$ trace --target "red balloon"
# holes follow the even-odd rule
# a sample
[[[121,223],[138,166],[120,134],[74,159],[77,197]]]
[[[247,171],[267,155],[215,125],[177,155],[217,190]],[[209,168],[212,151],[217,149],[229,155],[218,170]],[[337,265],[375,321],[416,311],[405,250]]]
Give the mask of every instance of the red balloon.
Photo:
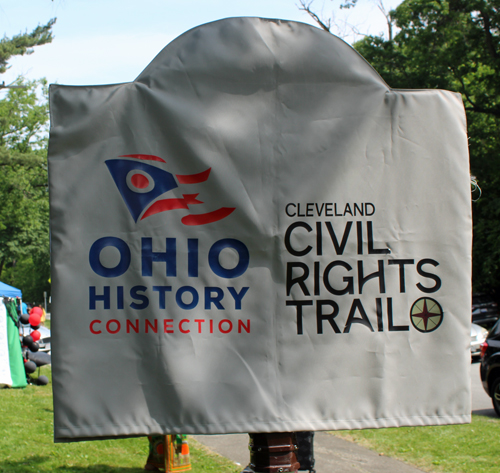
[[[31,309],[29,313],[30,315],[35,314],[40,314],[38,315],[42,316],[43,312],[41,308],[37,306]]]
[[[41,335],[39,331],[37,330],[35,330],[31,332],[30,335],[35,343],[36,342],[41,338]]]
[[[40,324],[41,319],[41,315],[36,313],[31,313],[31,314],[29,317],[29,324],[33,326],[36,326]]]

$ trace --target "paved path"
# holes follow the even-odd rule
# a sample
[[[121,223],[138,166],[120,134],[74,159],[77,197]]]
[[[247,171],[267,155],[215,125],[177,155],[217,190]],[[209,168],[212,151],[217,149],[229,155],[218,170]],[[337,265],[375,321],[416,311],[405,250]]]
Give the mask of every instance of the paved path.
[[[338,438],[325,432],[316,432],[314,440],[314,450],[316,462],[315,466],[317,473],[422,473],[422,470],[416,468],[389,457],[385,457],[351,442]],[[229,435],[197,435],[193,437],[210,449],[232,460],[243,468],[249,463],[248,434],[231,434]],[[496,416],[491,403],[491,399],[487,396],[482,387],[480,380],[478,363],[473,363],[471,367],[472,413],[481,415]]]
[[[318,473],[422,473],[422,471],[392,458],[386,457],[348,441],[339,438],[325,432],[316,432],[314,439],[315,468]],[[205,445],[210,449],[232,460],[243,468],[249,463],[248,434],[230,434],[228,435],[199,435],[193,436],[196,440]]]
[[[484,415],[493,417],[497,417],[495,412],[493,408],[491,399],[486,393],[481,383],[480,376],[480,365],[477,361],[471,365],[471,380],[472,402],[472,414]]]

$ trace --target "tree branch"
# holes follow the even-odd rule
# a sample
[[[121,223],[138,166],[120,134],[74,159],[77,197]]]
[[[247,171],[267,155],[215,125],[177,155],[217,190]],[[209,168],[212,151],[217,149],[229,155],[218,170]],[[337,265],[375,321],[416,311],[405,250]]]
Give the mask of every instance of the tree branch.
[[[465,97],[467,102],[472,106],[470,107],[463,107],[468,111],[473,111],[478,113],[482,113],[492,115],[500,118],[500,108],[486,108],[478,106],[467,93],[466,87],[461,76],[460,76],[451,68],[450,68],[459,82],[461,83],[462,89],[462,93]]]
[[[388,32],[389,42],[392,42],[393,38],[392,20],[391,17],[390,12],[388,13],[383,4],[383,0],[378,0],[378,2],[377,6],[382,13],[385,17],[387,22]]]
[[[491,23],[489,15],[484,11],[481,10],[480,12],[483,20],[484,28],[486,39],[486,45],[489,52],[493,59],[498,60],[500,57],[498,53],[495,49],[493,42],[493,37],[491,31]]]
[[[488,109],[477,106],[473,106],[471,107],[464,107],[466,111],[471,111],[479,113],[482,113],[495,116],[500,118],[500,109]]]
[[[300,0],[300,5],[302,6],[297,8],[300,8],[298,9],[304,11],[310,15],[318,24],[322,29],[330,33],[331,33],[331,20],[329,19],[327,23],[323,22],[316,13],[313,12],[310,8],[310,7],[313,2],[313,0],[309,1],[307,4],[305,0]]]

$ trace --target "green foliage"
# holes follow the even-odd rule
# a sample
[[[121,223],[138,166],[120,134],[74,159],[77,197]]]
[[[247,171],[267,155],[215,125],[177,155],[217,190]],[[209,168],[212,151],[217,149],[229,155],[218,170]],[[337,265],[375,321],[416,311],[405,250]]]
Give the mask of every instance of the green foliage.
[[[399,30],[392,40],[370,35],[355,44],[355,48],[369,61],[392,88],[439,88],[459,92],[463,98],[467,114],[471,170],[483,192],[481,200],[473,205],[474,217],[473,280],[475,290],[495,293],[500,287],[500,232],[498,204],[500,197],[500,139],[498,132],[500,121],[500,0],[404,0],[396,9],[390,12],[390,17]]]
[[[145,437],[136,438],[57,444],[53,443],[53,402],[51,381],[48,386],[29,386],[25,389],[0,389],[0,473],[25,473],[32,472],[47,473],[55,471],[63,473],[109,473],[116,472],[141,473],[147,458],[148,443]],[[221,473],[236,473],[240,471],[233,463],[215,454],[209,452],[202,446],[190,438],[189,440],[193,468],[190,473],[216,472]],[[43,366],[39,374],[51,377],[51,366]],[[39,376],[37,371],[33,377]]]
[[[370,61],[392,88],[444,88],[462,93],[466,107],[470,111],[500,116],[500,77],[498,73],[500,68],[500,38],[497,31],[500,26],[500,0],[405,0],[390,14],[399,31],[392,41],[386,41],[379,37],[367,36],[355,45],[356,49]]]
[[[46,292],[50,295],[50,290],[51,286],[49,281],[50,273],[50,261],[48,251],[44,254],[36,254],[33,256],[29,255],[16,260],[15,265],[11,265],[3,271],[2,280],[9,284],[22,289],[23,295],[23,301],[31,303],[41,304],[44,302],[43,293]],[[41,249],[48,248],[48,241]]]
[[[48,89],[46,80],[26,81],[19,79],[14,83],[18,88],[10,88],[6,97],[0,101],[0,146],[4,146],[19,153],[17,156],[12,156],[21,164],[38,164],[44,160],[44,154],[32,155],[31,150],[44,150],[47,144],[48,120]],[[5,162],[0,156],[0,165]]]
[[[428,471],[454,473],[496,473],[498,469],[498,454],[496,448],[497,439],[500,434],[500,419],[473,415],[471,424],[422,427],[407,427],[336,432],[335,435],[350,439],[381,454],[394,457]]]
[[[48,227],[49,218],[46,155],[48,111],[46,82],[42,81],[17,81],[23,88],[9,90],[6,97],[0,101],[0,195],[2,196],[0,210],[0,275],[5,282],[25,290],[24,286],[29,280],[27,299],[41,302],[43,290],[48,290],[49,268],[49,250]]]
[[[0,74],[6,72],[8,65],[8,61],[11,57],[20,55],[31,54],[34,46],[42,45],[52,41],[52,28],[55,23],[56,19],[54,18],[45,25],[36,27],[31,33],[22,33],[9,38],[5,37],[0,40]]]
[[[356,5],[358,0],[346,0],[345,3],[344,3],[340,5],[340,9],[349,9],[355,6]]]
[[[46,81],[24,81],[20,78],[0,101],[0,276],[4,281],[23,290],[23,296],[28,300],[40,302],[44,291],[49,291],[50,286],[49,243],[48,228],[49,220],[47,169],[46,162],[48,114],[47,91]],[[57,19],[53,19],[44,25],[40,25],[30,32],[21,33],[10,38],[6,37],[0,40],[0,74],[7,70],[9,58],[32,53],[35,46],[46,44],[52,41],[52,28]]]

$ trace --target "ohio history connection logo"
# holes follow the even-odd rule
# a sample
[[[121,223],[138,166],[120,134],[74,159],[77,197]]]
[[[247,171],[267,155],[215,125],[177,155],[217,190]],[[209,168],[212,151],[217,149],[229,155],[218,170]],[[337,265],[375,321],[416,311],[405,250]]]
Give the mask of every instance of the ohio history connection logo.
[[[95,275],[88,286],[88,310],[96,318],[90,319],[89,330],[93,335],[126,333],[207,334],[251,334],[251,320],[246,316],[237,317],[243,309],[250,286],[234,281],[245,273],[249,266],[250,252],[244,243],[234,238],[221,238],[200,248],[200,239],[204,243],[208,238],[202,233],[181,237],[139,235],[140,241],[133,244],[117,236],[107,235],[99,237],[90,245],[88,259],[90,267]],[[203,213],[192,213],[190,207],[205,203],[198,199],[198,193],[187,193],[200,187],[196,185],[206,182],[210,178],[211,167],[199,173],[186,175],[172,174],[165,169],[166,160],[154,155],[132,154],[106,160],[105,163],[134,221],[138,222],[159,213],[183,209],[181,221],[186,226],[204,225],[219,221],[230,215],[236,208],[222,207]],[[220,256],[227,248],[234,256],[229,264],[222,262]],[[116,257],[113,261],[100,257],[109,247]],[[197,309],[196,316],[190,317],[189,311]],[[132,232],[131,240],[141,232]],[[212,280],[212,285],[205,285],[207,280]],[[201,257],[208,265],[200,264]],[[230,309],[232,317],[225,315]],[[153,268],[158,268],[155,276]]]
[[[187,190],[189,186],[206,182],[210,176],[211,168],[199,173],[187,175],[174,175],[158,166],[148,163],[148,161],[162,164],[167,162],[158,156],[141,154],[121,155],[119,159],[110,159],[105,162],[117,187],[135,222],[159,213],[179,209],[190,210],[189,214],[181,218],[181,222],[185,225],[192,226],[209,224],[223,219],[230,215],[236,208],[222,207],[210,212],[201,214],[191,213],[190,207],[204,202],[197,199],[199,193],[183,193],[181,198],[170,197],[157,199],[161,196],[178,187],[183,190]]]

